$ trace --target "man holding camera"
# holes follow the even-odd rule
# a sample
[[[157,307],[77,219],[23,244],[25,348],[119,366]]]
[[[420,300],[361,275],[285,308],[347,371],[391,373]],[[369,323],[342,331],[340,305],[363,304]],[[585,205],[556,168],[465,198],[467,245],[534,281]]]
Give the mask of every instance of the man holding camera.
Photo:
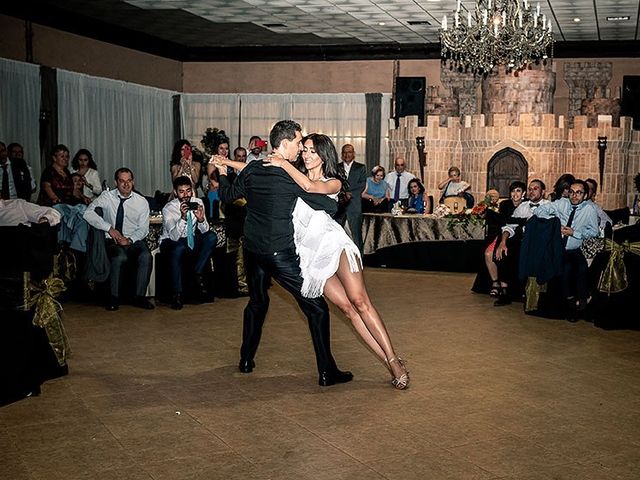
[[[171,307],[176,310],[182,309],[183,305],[182,291],[183,287],[182,276],[183,259],[186,253],[194,254],[195,262],[195,278],[199,296],[204,300],[208,293],[202,277],[202,273],[216,245],[217,235],[212,231],[205,217],[204,206],[201,200],[193,196],[193,191],[191,180],[185,176],[179,176],[173,181],[174,193],[174,199],[165,205],[162,211],[163,219],[163,230],[159,239],[161,252],[170,256],[170,268],[172,280],[173,296]]]

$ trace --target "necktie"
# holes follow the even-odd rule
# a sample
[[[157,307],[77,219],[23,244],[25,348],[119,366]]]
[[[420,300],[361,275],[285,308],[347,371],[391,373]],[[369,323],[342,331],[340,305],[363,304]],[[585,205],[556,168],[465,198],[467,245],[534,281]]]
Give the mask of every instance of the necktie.
[[[116,213],[115,228],[119,232],[124,235],[123,230],[122,232],[123,227],[124,217],[124,202],[129,198],[125,198],[119,197],[120,202]]]
[[[577,206],[572,206],[572,210],[569,216],[566,227],[571,227],[577,208]],[[563,243],[566,248],[569,236],[565,236],[563,239]]]
[[[1,198],[4,199],[9,199],[10,196],[9,191],[9,181],[8,176],[7,163],[6,163],[2,165],[3,173],[1,192]]]
[[[192,217],[191,212],[187,212],[187,242],[188,246],[192,251],[194,247],[194,234],[193,221]]]
[[[397,179],[395,184],[394,195],[394,202],[397,202],[399,199],[400,190],[401,182],[401,174],[399,173],[397,173]]]

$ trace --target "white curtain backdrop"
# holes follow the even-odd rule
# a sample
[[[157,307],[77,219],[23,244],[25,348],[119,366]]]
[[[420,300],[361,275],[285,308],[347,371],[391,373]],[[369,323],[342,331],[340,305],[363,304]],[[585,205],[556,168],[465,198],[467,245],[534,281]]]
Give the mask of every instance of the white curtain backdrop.
[[[239,131],[239,96],[235,94],[182,94],[181,99],[181,123],[184,138],[200,149],[204,151],[201,141],[207,128],[217,128],[224,131],[230,140],[230,146],[232,150],[237,146]]]
[[[282,119],[292,119],[300,123],[305,134],[313,132],[326,134],[334,141],[338,150],[346,143],[353,144],[361,162],[365,157],[366,129],[366,103],[364,94],[193,94],[185,94],[181,96],[182,126],[184,137],[200,148],[200,142],[207,128],[216,128],[225,130],[230,139],[232,152],[237,146],[247,146],[251,136],[257,135],[266,140],[273,124]],[[388,157],[388,117],[390,113],[389,94],[383,94],[382,104],[381,153],[381,162]]]
[[[390,160],[389,137],[390,122],[389,121],[391,114],[391,103],[392,95],[389,93],[383,93],[381,103],[381,129],[380,136],[381,134],[380,150],[381,148],[380,157],[380,165],[386,166],[389,165]]]
[[[39,138],[40,93],[41,87],[39,67],[32,64],[4,59],[0,59],[0,140],[7,144],[17,142],[23,146],[25,159],[32,169],[36,184],[39,184],[41,169]],[[31,198],[36,199],[35,194]]]
[[[285,119],[293,119],[297,121],[292,114],[292,95],[286,94],[245,94],[240,96],[241,106],[241,146],[247,147],[251,136],[257,135],[268,142],[270,130],[276,122]]]
[[[109,186],[113,186],[113,174],[118,167],[129,167],[134,173],[136,190],[148,196],[153,196],[155,190],[171,191],[169,165],[173,142],[173,114],[172,97],[176,92],[75,73],[62,70],[57,70],[58,100],[59,142],[68,146],[72,157],[79,148],[87,148],[92,152],[102,179],[106,179]]]

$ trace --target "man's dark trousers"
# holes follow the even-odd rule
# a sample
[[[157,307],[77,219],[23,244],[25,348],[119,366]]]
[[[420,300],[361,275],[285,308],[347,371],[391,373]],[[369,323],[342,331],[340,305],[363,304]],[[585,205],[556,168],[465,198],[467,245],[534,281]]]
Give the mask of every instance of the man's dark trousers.
[[[316,355],[318,371],[332,373],[338,370],[330,349],[330,336],[329,309],[323,297],[313,298],[306,298],[301,294],[302,280],[299,264],[299,258],[296,254],[294,249],[266,254],[257,254],[244,249],[245,265],[250,299],[244,311],[244,317],[243,340],[241,350],[241,359],[246,360],[253,360],[260,341],[263,326],[269,303],[268,289],[273,278],[294,297],[301,309],[308,319],[309,327]]]
[[[111,262],[110,275],[111,296],[115,297],[119,297],[120,289],[120,278],[125,264],[131,261],[137,262],[136,287],[136,295],[141,297],[146,296],[146,292],[150,279],[153,263],[153,259],[145,240],[139,240],[128,246],[121,246],[116,244],[111,240],[107,240],[107,254]]]
[[[214,231],[209,231],[203,234],[196,234],[194,237],[194,249],[191,251],[188,246],[187,238],[180,238],[177,242],[170,239],[164,239],[160,247],[162,252],[169,255],[170,259],[173,293],[176,294],[183,292],[182,271],[183,259],[185,254],[192,253],[195,257],[195,274],[201,274],[215,248],[217,241],[217,236]]]

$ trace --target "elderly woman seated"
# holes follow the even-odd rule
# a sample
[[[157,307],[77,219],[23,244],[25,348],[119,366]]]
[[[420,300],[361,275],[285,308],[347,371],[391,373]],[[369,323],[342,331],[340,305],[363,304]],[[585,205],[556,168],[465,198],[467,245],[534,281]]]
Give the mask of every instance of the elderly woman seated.
[[[386,213],[388,209],[390,197],[390,187],[384,179],[385,175],[385,169],[381,166],[377,166],[372,169],[372,176],[368,178],[365,188],[361,195],[363,200],[362,205],[362,211],[365,213]]]

